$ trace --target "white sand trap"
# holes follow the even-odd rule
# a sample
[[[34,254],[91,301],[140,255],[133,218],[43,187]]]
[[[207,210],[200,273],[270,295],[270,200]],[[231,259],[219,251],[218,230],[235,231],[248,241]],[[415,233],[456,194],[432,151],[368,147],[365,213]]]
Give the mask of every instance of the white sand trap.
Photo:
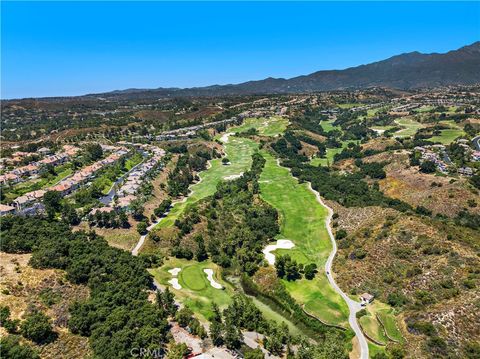
[[[169,270],[168,271],[171,275],[172,273],[172,276],[176,277],[181,270],[182,269],[177,267]]]
[[[373,131],[380,135],[381,135],[387,130],[382,129],[378,129],[372,128]]]
[[[203,271],[207,274],[207,278],[209,281],[212,287],[216,288],[217,289],[223,289],[223,286],[219,283],[215,281],[213,277],[213,273],[214,273],[212,269],[204,269]]]
[[[231,175],[223,177],[223,179],[228,181],[229,180],[233,180],[239,178],[243,175],[243,172],[242,172],[239,174]]]
[[[267,245],[263,251],[265,258],[270,265],[274,265],[275,261],[275,255],[271,253],[273,251],[277,249],[290,249],[294,247],[294,243],[292,241],[285,239],[281,239],[283,240],[277,240],[277,243],[272,245]]]
[[[220,141],[224,143],[228,143],[229,139],[229,135],[230,136],[233,134],[231,133],[226,133],[222,135],[220,139]]]
[[[179,282],[177,278],[173,278],[168,281],[168,283],[170,283],[174,289],[178,290],[182,289],[181,284],[180,286]]]

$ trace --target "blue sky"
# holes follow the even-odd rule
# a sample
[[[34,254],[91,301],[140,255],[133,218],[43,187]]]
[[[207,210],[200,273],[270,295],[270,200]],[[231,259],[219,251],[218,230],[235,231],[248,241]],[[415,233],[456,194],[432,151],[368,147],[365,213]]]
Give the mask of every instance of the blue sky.
[[[2,2],[1,15],[1,98],[75,95],[129,88],[186,87],[233,83],[268,77],[291,77],[325,69],[339,69],[380,60],[400,53],[418,50],[422,52],[444,52],[480,40],[480,3],[419,2],[375,2],[365,3],[355,2],[259,3],[245,2],[213,3],[111,2],[52,3]]]

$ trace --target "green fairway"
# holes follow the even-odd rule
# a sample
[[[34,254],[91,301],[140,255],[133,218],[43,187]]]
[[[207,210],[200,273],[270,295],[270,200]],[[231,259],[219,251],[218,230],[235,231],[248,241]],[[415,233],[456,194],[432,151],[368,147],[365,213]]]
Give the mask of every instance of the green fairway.
[[[424,128],[426,126],[412,119],[407,117],[404,117],[394,121],[396,122],[396,123],[404,128],[394,133],[395,137],[404,138],[413,136],[420,128]]]
[[[171,291],[175,294],[175,298],[196,313],[200,314],[203,319],[208,319],[213,314],[211,308],[211,303],[215,302],[222,310],[230,303],[234,290],[231,285],[221,279],[219,274],[220,268],[215,264],[209,261],[200,262],[190,261],[183,259],[171,258],[165,261],[162,267],[149,270],[158,282],[163,285],[169,287]],[[223,285],[224,289],[219,289],[213,288],[207,278],[207,276],[202,270],[207,268],[214,269],[214,279],[218,282]],[[167,271],[174,268],[182,268],[177,277],[182,289],[174,289],[168,281],[175,277]]]
[[[265,118],[249,118],[245,119],[242,125],[229,129],[227,132],[235,132],[233,133],[243,132],[252,128],[256,128],[260,135],[273,137],[279,135],[284,132],[288,124],[288,120],[282,117],[275,116],[267,119]]]
[[[215,159],[210,161],[211,167],[199,174],[200,182],[190,186],[191,193],[184,202],[177,202],[166,217],[157,225],[160,228],[172,226],[175,221],[183,212],[187,206],[200,200],[206,197],[214,194],[217,184],[227,176],[236,175],[240,174],[250,168],[253,154],[258,147],[257,143],[249,139],[241,137],[230,136],[228,141],[225,145],[226,155],[230,161],[230,165],[223,165],[220,159]]]
[[[175,221],[183,212],[187,206],[209,196],[214,194],[217,184],[226,177],[243,173],[249,169],[252,161],[251,157],[258,148],[258,144],[252,140],[244,137],[228,136],[228,142],[224,144],[227,158],[231,161],[229,165],[223,165],[220,159],[215,159],[210,161],[211,167],[199,174],[200,182],[190,186],[191,193],[185,201],[176,203],[166,217],[158,224],[158,228],[160,228],[172,226]],[[268,136],[273,136],[281,133],[289,122],[281,117],[273,117],[269,119],[260,118],[258,119],[246,119],[244,124],[230,129],[228,132],[240,132],[250,128],[257,128],[260,134]]]
[[[327,148],[326,151],[326,156],[325,158],[315,157],[310,161],[310,164],[314,166],[325,166],[332,165],[334,161],[334,157],[336,153],[341,153],[343,149],[347,147],[347,146],[351,141],[346,141],[342,142],[342,147],[336,148]]]
[[[356,107],[363,105],[359,103],[346,103],[344,104],[337,104],[338,107],[344,109],[348,109]]]
[[[333,130],[341,130],[340,126],[336,126],[332,124],[336,121],[334,120],[322,120],[320,123],[320,124],[324,131],[329,132]]]
[[[300,185],[287,169],[278,165],[276,159],[266,151],[261,151],[267,162],[260,178],[261,196],[278,210],[281,215],[281,233],[277,239],[290,239],[296,246],[291,250],[277,250],[276,253],[284,254],[288,253],[296,260],[303,263],[316,263],[320,273],[311,281],[305,279],[292,282],[284,281],[289,292],[299,303],[303,304],[306,310],[329,324],[337,324],[347,327],[348,309],[346,304],[338,294],[331,288],[323,271],[326,260],[332,248],[325,224],[325,219],[328,211],[318,203],[314,195],[304,183]]]
[[[429,139],[429,141],[436,142],[446,145],[447,145],[453,142],[456,138],[461,136],[465,134],[465,133],[462,128],[453,121],[449,121],[448,120],[444,121],[440,121],[440,124],[450,127],[447,129],[441,130],[441,134],[437,136],[434,136]]]

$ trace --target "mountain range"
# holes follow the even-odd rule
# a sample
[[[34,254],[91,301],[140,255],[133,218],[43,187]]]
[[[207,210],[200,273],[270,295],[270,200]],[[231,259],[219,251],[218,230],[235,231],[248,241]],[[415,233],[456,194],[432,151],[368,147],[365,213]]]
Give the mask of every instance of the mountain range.
[[[134,89],[120,90],[98,94],[84,95],[88,97],[117,98],[151,98],[174,97],[228,96],[262,94],[286,94],[349,89],[361,89],[375,87],[381,87],[404,90],[453,85],[471,85],[480,84],[480,40],[470,45],[444,53],[437,53],[425,54],[418,52],[404,53],[381,61],[340,70],[334,70],[320,71],[309,74],[288,79],[280,78],[267,78],[262,80],[250,81],[238,84],[216,85],[204,87],[182,88]]]

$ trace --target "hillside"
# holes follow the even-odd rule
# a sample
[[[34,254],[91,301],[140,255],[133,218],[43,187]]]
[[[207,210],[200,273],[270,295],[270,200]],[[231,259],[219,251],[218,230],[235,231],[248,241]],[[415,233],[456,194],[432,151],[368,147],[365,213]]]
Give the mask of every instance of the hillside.
[[[480,42],[476,42],[470,45],[444,53],[423,54],[419,52],[412,52],[398,55],[381,61],[342,70],[319,71],[314,73],[289,79],[277,78],[268,78],[257,81],[250,81],[238,84],[220,85],[183,89],[177,88],[139,89],[131,89],[87,96],[100,96],[110,98],[126,98],[182,96],[220,96],[231,95],[264,94],[299,93],[345,89],[356,89],[374,87],[383,87],[401,89],[410,89],[454,85],[472,85],[480,82]]]

